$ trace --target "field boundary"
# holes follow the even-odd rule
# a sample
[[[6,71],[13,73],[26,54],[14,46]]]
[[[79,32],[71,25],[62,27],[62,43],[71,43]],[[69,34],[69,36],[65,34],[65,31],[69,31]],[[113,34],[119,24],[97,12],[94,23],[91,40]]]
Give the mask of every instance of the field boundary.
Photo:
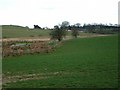
[[[52,39],[48,38],[8,38],[4,39],[0,39],[0,42],[4,41],[2,42],[7,41],[50,41]],[[78,38],[86,38],[95,37],[108,36],[112,36],[110,35],[90,35],[86,36],[78,36]],[[63,39],[65,40],[72,39],[72,36],[66,36],[67,37]]]

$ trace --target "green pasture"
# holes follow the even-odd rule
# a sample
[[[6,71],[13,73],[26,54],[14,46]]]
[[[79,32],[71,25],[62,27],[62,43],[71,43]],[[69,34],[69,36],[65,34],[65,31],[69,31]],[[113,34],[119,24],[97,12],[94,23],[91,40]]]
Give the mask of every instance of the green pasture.
[[[48,30],[34,29],[30,29],[27,27],[18,26],[12,25],[3,25],[2,28],[2,37],[5,38],[43,38],[50,37],[50,35],[49,35],[51,31],[52,30]],[[91,36],[96,35],[98,34],[90,33],[79,32],[79,36]],[[71,36],[71,31],[68,31],[67,34],[67,36]]]
[[[2,62],[3,72],[3,78],[7,77],[20,76],[24,76],[21,78],[17,78],[15,82],[11,82],[9,83],[3,84],[3,88],[116,88],[118,85],[118,42],[117,44],[118,37],[116,36],[104,36],[104,37],[84,38],[73,39],[65,41],[64,41],[57,47],[55,51],[52,52],[47,54],[45,53],[41,54],[27,55],[16,57],[12,57],[4,58]],[[27,79],[26,78],[30,75],[31,75],[34,74],[33,76],[28,79]],[[24,78],[26,79],[26,80],[20,80]],[[24,75],[29,75],[27,76],[25,77]]]
[[[34,29],[30,29],[26,27],[17,26],[9,25],[6,25],[2,26],[2,34],[3,38],[16,38],[23,37],[21,38],[28,37],[33,37],[31,38],[36,37],[48,37],[50,32],[50,30],[46,30]]]

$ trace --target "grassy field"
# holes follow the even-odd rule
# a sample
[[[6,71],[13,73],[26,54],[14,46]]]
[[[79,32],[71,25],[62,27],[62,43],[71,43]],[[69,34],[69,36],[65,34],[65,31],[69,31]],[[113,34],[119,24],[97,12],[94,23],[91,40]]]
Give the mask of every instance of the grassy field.
[[[62,43],[55,51],[48,54],[44,54],[26,55],[18,57],[14,57],[4,58],[3,61],[3,79],[7,81],[9,81],[9,83],[7,83],[3,84],[3,87],[16,88],[56,88],[54,87],[61,88],[110,88],[114,88],[118,86],[118,49],[117,36],[107,36],[105,37],[85,38],[81,38],[64,41]]]
[[[49,35],[51,31],[50,30],[46,30],[34,29],[30,29],[26,27],[19,26],[9,25],[3,25],[2,28],[2,34],[3,38],[47,38],[51,36]],[[82,36],[80,37],[85,36],[91,36],[96,35],[98,34],[90,33],[79,32],[79,36]],[[69,32],[71,31],[67,32],[67,36],[70,36],[71,38],[71,32]]]
[[[16,38],[23,37],[21,38],[26,37],[33,37],[31,38],[36,37],[48,37],[50,32],[50,30],[46,30],[34,29],[30,29],[26,27],[17,26],[9,25],[6,25],[2,26],[2,32],[3,38]]]

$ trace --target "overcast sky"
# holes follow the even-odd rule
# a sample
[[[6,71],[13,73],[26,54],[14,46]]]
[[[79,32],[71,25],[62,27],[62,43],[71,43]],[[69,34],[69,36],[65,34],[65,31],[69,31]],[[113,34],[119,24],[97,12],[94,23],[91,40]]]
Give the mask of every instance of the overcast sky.
[[[18,25],[25,26],[33,27],[34,24],[36,24],[42,27],[52,27],[55,25],[59,24],[63,21],[68,21],[71,23],[69,24],[82,23],[80,24],[89,23],[97,23],[110,24],[108,23],[117,24],[118,22],[118,1],[120,0],[0,0],[0,25],[4,25],[6,24],[10,25],[10,24],[14,25]]]

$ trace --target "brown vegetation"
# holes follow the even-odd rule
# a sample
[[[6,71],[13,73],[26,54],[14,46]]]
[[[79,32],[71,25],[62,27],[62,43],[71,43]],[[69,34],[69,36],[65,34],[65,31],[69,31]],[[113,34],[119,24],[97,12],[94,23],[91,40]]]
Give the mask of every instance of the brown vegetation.
[[[3,57],[14,56],[20,56],[26,54],[30,54],[41,53],[45,52],[43,53],[48,53],[52,50],[55,49],[51,46],[47,44],[49,43],[42,41],[19,41],[21,42],[17,41],[5,41],[7,42],[3,42],[3,46],[2,53]]]

